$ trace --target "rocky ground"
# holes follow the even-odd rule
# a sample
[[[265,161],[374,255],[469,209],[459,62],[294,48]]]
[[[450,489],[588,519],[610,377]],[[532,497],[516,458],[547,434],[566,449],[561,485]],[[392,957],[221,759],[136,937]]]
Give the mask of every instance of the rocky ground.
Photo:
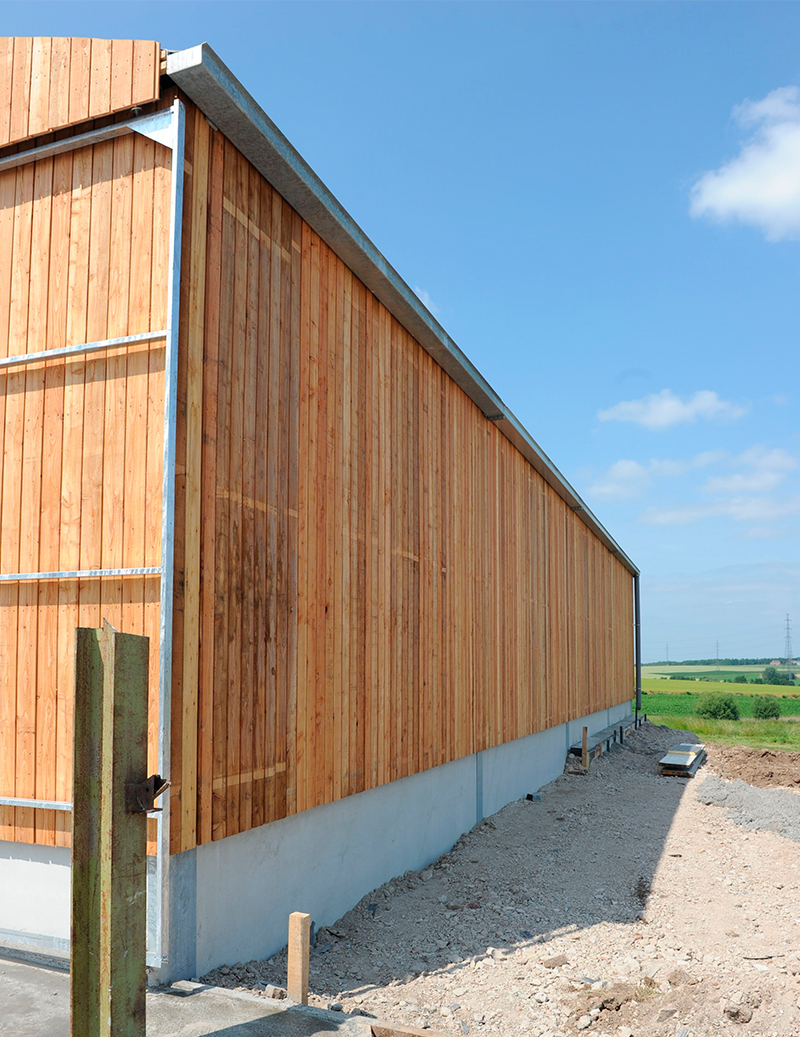
[[[582,1031],[594,1037],[714,1037],[725,1033],[800,1036],[800,855],[800,795],[779,790],[774,794],[737,780],[744,771],[751,779],[759,768],[747,750],[738,769],[731,750],[711,747],[708,762],[693,780],[660,777],[656,761],[669,746],[695,737],[688,733],[647,724],[619,747],[593,762],[589,774],[564,774],[541,790],[541,802],[518,801],[478,825],[429,869],[407,874],[373,891],[331,928],[319,931],[311,961],[311,1003],[452,1034],[566,1036]],[[222,986],[264,991],[267,984],[286,985],[285,951],[268,961],[225,966],[202,978]],[[800,760],[787,772],[764,758],[760,769],[780,776],[760,780],[797,788]]]

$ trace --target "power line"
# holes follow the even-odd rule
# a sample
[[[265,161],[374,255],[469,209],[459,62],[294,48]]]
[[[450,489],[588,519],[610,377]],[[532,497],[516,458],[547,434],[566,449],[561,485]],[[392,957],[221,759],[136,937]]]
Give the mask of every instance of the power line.
[[[785,652],[787,669],[791,668],[793,660],[793,656],[791,630],[790,617],[787,612],[785,622]]]

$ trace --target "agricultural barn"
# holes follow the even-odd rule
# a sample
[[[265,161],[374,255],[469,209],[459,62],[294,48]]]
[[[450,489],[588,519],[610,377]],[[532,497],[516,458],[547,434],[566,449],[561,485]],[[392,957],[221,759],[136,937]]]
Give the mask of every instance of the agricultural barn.
[[[288,911],[308,910],[318,925],[331,923],[377,883],[433,860],[480,819],[559,774],[569,743],[628,714],[634,685],[635,567],[447,334],[208,45],[171,53],[155,42],[43,37],[0,39],[0,874],[0,942],[57,953],[68,947],[74,628],[109,623],[150,638],[149,768],[172,779],[164,813],[149,822],[149,962],[165,978],[197,975],[224,961],[263,956],[284,944]]]

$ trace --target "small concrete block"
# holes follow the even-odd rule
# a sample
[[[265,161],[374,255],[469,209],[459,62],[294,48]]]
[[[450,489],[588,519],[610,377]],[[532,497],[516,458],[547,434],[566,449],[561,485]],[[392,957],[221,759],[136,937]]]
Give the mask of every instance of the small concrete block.
[[[283,1000],[287,998],[287,990],[278,986],[270,984],[266,984],[263,990],[263,995],[266,997],[278,1000]]]

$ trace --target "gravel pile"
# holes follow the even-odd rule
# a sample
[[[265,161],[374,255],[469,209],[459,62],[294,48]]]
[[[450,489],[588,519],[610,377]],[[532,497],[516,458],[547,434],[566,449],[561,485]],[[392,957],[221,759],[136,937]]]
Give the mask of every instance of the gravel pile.
[[[800,841],[800,797],[792,792],[779,789],[756,788],[741,780],[729,781],[717,776],[709,776],[701,785],[697,797],[701,803],[725,808],[730,818],[748,830],[772,831],[787,839]]]
[[[696,795],[707,767],[693,780],[660,776],[657,761],[672,744],[698,740],[692,733],[647,725],[591,764],[589,775],[565,774],[542,789],[542,802],[514,802],[467,833],[450,852],[421,872],[407,873],[374,891],[337,922],[319,931],[311,961],[311,1003],[454,1035],[636,1037],[712,1037],[744,1032],[761,1037],[800,1037],[800,878],[796,845],[771,830],[744,831],[715,806],[700,802]],[[228,965],[205,976],[204,981],[253,991],[286,984],[286,956],[284,951],[269,960]]]

